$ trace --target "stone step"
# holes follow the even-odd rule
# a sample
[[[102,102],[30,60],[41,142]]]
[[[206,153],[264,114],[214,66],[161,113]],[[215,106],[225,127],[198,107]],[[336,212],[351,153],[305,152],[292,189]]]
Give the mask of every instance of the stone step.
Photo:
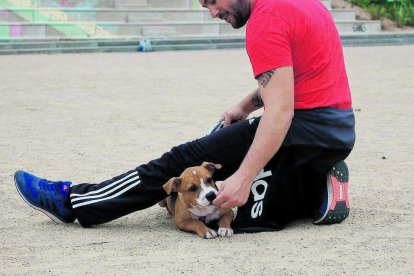
[[[81,48],[104,47],[134,47],[137,51],[139,44],[139,40],[95,40],[91,39],[85,40],[53,40],[47,39],[45,40],[35,41],[31,40],[21,41],[15,41],[12,43],[9,41],[0,42],[0,50],[19,50],[42,49],[51,49],[74,48]]]
[[[216,35],[227,35],[244,36],[245,28],[234,30],[230,25],[225,22],[187,21],[183,22],[153,22],[131,23],[103,22],[99,23],[69,22],[25,23],[0,23],[0,38],[17,37],[36,37],[40,38],[53,37],[92,38],[100,38],[117,37],[121,38],[142,36],[150,38],[159,37],[182,37],[194,35],[203,35],[207,36]],[[336,23],[340,33],[346,33],[350,34],[355,33],[377,33],[381,31],[381,21],[337,21]]]
[[[201,8],[200,4],[199,4],[198,0],[115,0],[114,7],[120,9],[141,9],[162,8]]]
[[[381,21],[379,20],[374,20],[348,21],[344,20],[346,21],[337,21],[336,24],[339,33],[342,34],[354,34],[358,33],[367,34],[376,34],[381,32]]]
[[[15,7],[38,8],[100,8],[141,9],[162,7],[165,8],[169,7],[174,8],[199,8],[200,6],[198,0],[86,0],[88,1],[82,0],[0,0],[0,7],[5,8]]]
[[[0,8],[20,7],[33,8],[109,8],[132,9],[171,8],[200,8],[199,0],[87,0],[89,1],[81,0],[0,0]],[[321,0],[326,7],[331,8],[331,0]]]
[[[73,8],[77,7],[78,8],[115,8],[115,0],[87,0],[89,1],[81,0],[0,0],[0,8],[11,8],[15,7],[28,8],[61,8],[66,7]]]
[[[212,19],[206,9],[188,7],[199,7],[198,0],[87,0],[61,0],[57,1],[49,0],[0,0],[0,6],[8,4],[14,6],[20,5],[26,8],[10,8],[0,11],[0,37],[65,38],[112,38],[147,37],[152,38],[161,37],[190,37],[194,35],[213,36],[218,35],[244,36],[245,29],[234,30],[229,24],[216,19]],[[337,23],[339,33],[374,33],[380,31],[380,23],[376,21],[355,21],[355,11],[351,9],[330,10]],[[322,3],[330,8],[330,1],[326,0]],[[53,7],[54,5],[58,8],[38,8],[44,6]],[[186,8],[168,8],[168,6],[181,7]],[[27,7],[32,5],[32,9]],[[95,8],[85,8],[86,6]]]
[[[152,22],[179,21],[192,21],[197,20],[216,21],[219,19],[213,19],[207,10],[183,9],[160,9],[138,10],[103,9],[85,9],[73,8],[51,9],[36,9],[36,10],[24,8],[15,8],[13,9],[0,11],[0,22],[50,22],[64,22],[68,21],[75,22]],[[355,20],[355,9],[335,9],[330,11],[335,20]]]
[[[128,46],[106,47],[92,47],[86,46],[84,47],[80,47],[58,48],[44,48],[22,49],[6,49],[4,50],[0,49],[0,55],[5,55],[26,54],[46,54],[69,53],[83,53],[106,52],[137,52],[137,46]]]
[[[230,25],[219,22],[210,22],[199,21],[195,22],[153,23],[121,23],[103,22],[98,24],[92,23],[71,23],[67,22],[63,23],[24,23],[8,24],[0,23],[0,38],[15,37],[21,36],[26,37],[42,38],[51,37],[93,38],[120,37],[139,37],[143,36],[151,38],[158,37],[176,37],[193,35],[197,34],[210,35],[244,35],[244,29],[234,30]],[[107,35],[108,32],[112,35]]]
[[[326,7],[329,9],[333,8],[332,7],[331,2],[331,0],[321,0],[321,1],[325,6]]]
[[[136,52],[138,49],[139,40],[95,40],[91,39],[69,40],[58,40],[50,39],[36,40],[28,38],[26,39],[0,40],[0,55],[15,54],[42,53],[61,53],[84,52]],[[151,41],[153,51],[176,50],[190,50],[236,48],[243,48],[245,42],[243,38],[225,37],[196,37],[188,39],[160,39]],[[363,34],[341,35],[342,44],[345,46],[392,45],[414,44],[414,33],[382,33],[369,35]]]

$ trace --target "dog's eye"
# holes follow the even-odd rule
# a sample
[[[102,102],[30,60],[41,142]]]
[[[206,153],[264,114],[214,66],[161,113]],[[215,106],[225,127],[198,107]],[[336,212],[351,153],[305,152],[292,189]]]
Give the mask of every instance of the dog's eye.
[[[196,185],[192,185],[188,190],[190,192],[196,192],[197,190],[197,186]]]
[[[207,177],[206,182],[208,183],[210,183],[214,180],[210,177]]]

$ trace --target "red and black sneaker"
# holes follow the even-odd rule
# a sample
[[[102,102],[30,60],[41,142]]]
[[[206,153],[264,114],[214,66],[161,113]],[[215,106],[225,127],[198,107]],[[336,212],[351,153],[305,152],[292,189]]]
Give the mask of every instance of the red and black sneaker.
[[[327,177],[326,190],[324,191],[324,195],[322,203],[313,223],[316,224],[330,224],[339,223],[346,219],[349,214],[350,206],[348,196],[348,186],[349,174],[347,165],[344,161],[340,161],[335,164],[328,174]]]

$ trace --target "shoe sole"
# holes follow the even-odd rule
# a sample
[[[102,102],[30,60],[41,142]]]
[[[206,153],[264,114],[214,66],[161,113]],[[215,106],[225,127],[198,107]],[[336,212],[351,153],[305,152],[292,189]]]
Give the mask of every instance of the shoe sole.
[[[328,207],[322,217],[315,221],[314,220],[314,224],[330,224],[339,223],[346,219],[349,215],[350,206],[348,196],[348,190],[349,172],[347,167],[344,161],[340,161],[333,166],[327,177],[328,203]]]
[[[46,215],[53,221],[58,224],[67,224],[65,223],[67,222],[63,221],[52,214],[43,209],[36,206],[30,203],[21,192],[17,184],[16,176],[14,176],[14,180],[16,188],[19,194],[22,198],[29,206],[38,211]]]

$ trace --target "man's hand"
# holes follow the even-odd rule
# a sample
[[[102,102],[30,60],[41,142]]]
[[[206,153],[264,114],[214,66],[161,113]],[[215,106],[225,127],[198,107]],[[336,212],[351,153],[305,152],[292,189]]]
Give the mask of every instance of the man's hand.
[[[243,120],[247,118],[249,114],[250,113],[246,113],[239,105],[236,105],[234,106],[225,112],[221,115],[221,120],[224,120],[224,124],[223,127],[226,127],[230,125],[232,120]]]
[[[258,104],[258,101],[262,102],[261,101],[259,90],[260,89],[256,89],[252,92],[239,103],[225,112],[221,115],[221,120],[224,120],[224,126],[222,127],[226,127],[230,125],[232,120],[243,120],[247,118],[249,114],[258,109],[262,107],[262,105]]]
[[[242,176],[240,173],[237,172],[231,176],[221,183],[217,198],[213,202],[213,204],[219,207],[224,208],[231,208],[238,207],[243,205],[247,202],[250,192],[250,188],[253,180],[248,179]]]

